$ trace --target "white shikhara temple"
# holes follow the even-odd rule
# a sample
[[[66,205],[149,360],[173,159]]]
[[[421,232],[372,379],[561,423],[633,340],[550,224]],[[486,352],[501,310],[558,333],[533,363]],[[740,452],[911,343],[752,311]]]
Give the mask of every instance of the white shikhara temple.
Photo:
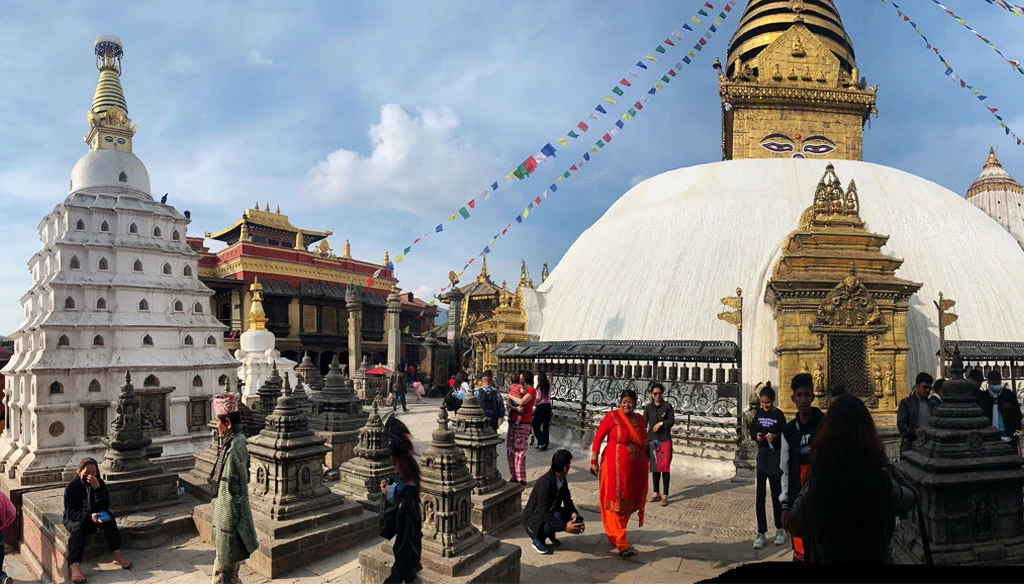
[[[0,438],[0,467],[9,481],[25,486],[68,480],[82,457],[102,455],[106,433],[127,371],[141,401],[141,419],[155,447],[161,447],[164,466],[190,466],[196,447],[209,443],[210,398],[234,378],[238,363],[223,347],[223,327],[210,312],[211,290],[198,280],[196,253],[185,243],[189,217],[151,196],[148,171],[131,150],[134,133],[120,81],[122,44],[114,37],[101,37],[94,43],[99,79],[89,114],[88,151],[73,167],[68,196],[38,224],[43,248],[27,261],[34,284],[22,298],[24,321],[14,334],[15,354],[5,369],[8,426]]]

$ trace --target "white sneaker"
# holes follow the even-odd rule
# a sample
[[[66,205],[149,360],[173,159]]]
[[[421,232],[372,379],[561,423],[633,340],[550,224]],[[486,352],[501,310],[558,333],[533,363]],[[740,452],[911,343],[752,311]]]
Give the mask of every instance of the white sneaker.
[[[753,549],[760,550],[764,548],[766,541],[766,536],[762,533],[758,533],[755,538],[753,545]]]
[[[778,529],[775,535],[774,542],[774,546],[781,546],[785,545],[786,541],[786,532],[782,529]]]

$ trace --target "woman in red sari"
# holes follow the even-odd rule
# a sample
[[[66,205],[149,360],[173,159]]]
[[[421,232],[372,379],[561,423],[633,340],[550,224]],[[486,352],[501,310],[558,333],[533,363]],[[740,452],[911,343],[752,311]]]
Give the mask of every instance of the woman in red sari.
[[[647,451],[647,429],[642,417],[634,411],[638,397],[633,390],[624,390],[620,397],[620,406],[607,414],[598,427],[592,447],[591,473],[599,477],[599,493],[602,522],[607,538],[615,547],[621,557],[626,558],[636,555],[636,551],[626,539],[626,529],[630,516],[638,511],[639,527],[644,525],[645,502],[648,490],[647,472],[649,467]],[[598,457],[602,444],[607,437],[608,442],[598,466]]]

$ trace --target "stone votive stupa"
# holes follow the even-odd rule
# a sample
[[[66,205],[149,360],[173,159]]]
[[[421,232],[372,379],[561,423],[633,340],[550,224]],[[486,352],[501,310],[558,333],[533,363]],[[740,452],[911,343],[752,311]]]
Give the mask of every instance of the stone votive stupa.
[[[335,355],[325,380],[323,389],[312,397],[312,415],[309,426],[325,440],[329,449],[325,461],[330,478],[336,478],[340,464],[354,456],[354,448],[358,441],[358,433],[366,419],[362,409],[363,401],[354,394],[352,381],[344,375],[340,368],[338,357]]]
[[[470,476],[473,481],[471,523],[485,533],[495,536],[520,523],[522,512],[522,492],[518,485],[504,480],[501,476],[497,466],[498,456],[497,447],[502,442],[497,433],[490,425],[480,406],[479,398],[469,393],[454,418],[455,442],[463,451],[467,459]]]
[[[308,428],[308,418],[298,409],[293,390],[286,384],[284,393],[277,400],[276,407],[265,419],[265,426],[258,435],[247,440],[250,459],[249,497],[260,546],[246,563],[250,568],[264,577],[276,578],[300,567],[366,541],[378,529],[378,516],[365,511],[361,505],[331,491],[323,482],[323,462],[327,449],[322,438]],[[208,504],[196,508],[194,516],[201,535],[209,542],[213,506]]]
[[[417,578],[423,582],[504,583],[520,581],[521,549],[478,531],[471,521],[473,479],[470,474],[464,452],[455,442],[455,432],[448,428],[448,413],[442,404],[438,420],[438,429],[433,432],[431,443],[419,460],[421,471],[420,488],[423,522],[421,563],[423,567]],[[388,541],[363,551],[359,556],[362,584],[375,584],[386,580],[393,564],[392,542]]]
[[[897,466],[917,492],[934,565],[1019,565],[1024,563],[1024,502],[1021,497],[1024,486],[1024,459],[1017,455],[1013,447],[1001,439],[1001,431],[993,427],[977,401],[978,390],[963,378],[963,363],[956,347],[952,365],[952,379],[944,384],[943,401],[933,414],[921,435]],[[917,513],[912,511],[908,521],[900,521],[891,544],[896,563],[924,564],[924,555]]]
[[[322,390],[324,385],[324,377],[320,374],[316,365],[314,365],[306,350],[300,363],[295,369],[296,375],[301,377],[309,389],[315,392]]]
[[[381,481],[396,474],[391,460],[389,444],[375,401],[366,423],[358,432],[358,441],[354,449],[355,456],[339,466],[339,481],[337,488],[351,495],[353,499],[363,503],[371,512],[378,512],[381,495],[379,485]]]
[[[222,438],[218,432],[216,420],[212,420],[207,424],[211,430],[211,441],[205,448],[197,452],[195,456],[195,464],[190,472],[179,477],[179,484],[190,494],[202,503],[209,503],[217,494],[216,480],[212,476]],[[242,433],[249,438],[259,433],[254,424],[252,411],[242,401],[241,396],[236,396],[240,415],[242,419]],[[230,381],[226,386],[227,393],[232,393]]]

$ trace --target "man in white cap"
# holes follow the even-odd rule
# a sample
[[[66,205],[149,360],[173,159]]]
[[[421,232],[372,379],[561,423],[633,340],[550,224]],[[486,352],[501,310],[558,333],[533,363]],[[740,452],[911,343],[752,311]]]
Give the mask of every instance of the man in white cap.
[[[216,550],[212,583],[217,584],[232,584],[241,582],[238,576],[240,565],[259,547],[248,498],[249,458],[246,445],[246,437],[241,430],[241,419],[238,407],[237,394],[228,392],[214,397],[213,403],[218,431],[222,438],[216,463],[210,477],[211,483],[218,483],[217,496],[213,502],[213,519],[212,534]]]

